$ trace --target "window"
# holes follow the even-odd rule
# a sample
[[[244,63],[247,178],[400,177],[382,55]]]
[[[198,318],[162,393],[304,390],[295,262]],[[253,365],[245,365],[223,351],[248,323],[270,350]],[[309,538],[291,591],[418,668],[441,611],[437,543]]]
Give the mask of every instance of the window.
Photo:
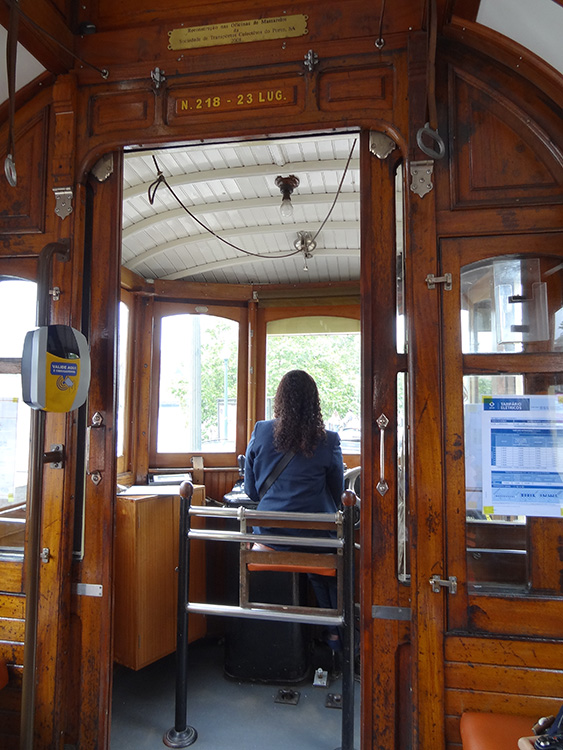
[[[131,311],[133,304],[132,295],[122,289],[122,299],[119,306],[118,341],[118,382],[117,405],[117,430],[116,443],[117,469],[119,474],[126,472],[130,467],[130,433],[129,429],[130,421],[130,377],[131,355]]]
[[[24,280],[2,278],[0,282],[0,321],[10,321],[10,325],[3,325],[0,334],[0,542],[0,551],[12,553],[23,553],[26,507],[31,409],[21,400],[21,358],[25,334],[35,327],[36,313],[36,283]],[[18,315],[13,315],[17,305]]]
[[[560,583],[542,566],[536,570],[531,552],[534,535],[558,533],[563,504],[563,389],[557,353],[561,348],[562,303],[558,264],[535,257],[499,257],[464,267],[461,274],[461,350],[468,356],[463,381],[468,583],[472,590],[481,591],[501,586],[523,592],[557,590]],[[494,368],[486,361],[493,356],[497,358]],[[543,359],[531,360],[530,356],[542,353]],[[488,374],[487,365],[498,373]],[[542,373],[534,365],[547,368]]]
[[[191,306],[194,311],[186,311],[190,306],[163,302],[161,314],[155,313],[155,349],[160,355],[154,358],[158,368],[158,392],[153,388],[153,411],[156,427],[151,433],[154,457],[153,465],[190,465],[186,456],[196,454],[219,454],[234,453],[244,445],[244,416],[245,400],[240,398],[239,392],[241,385],[240,367],[246,367],[246,357],[239,359],[241,327],[240,320],[247,311],[235,310],[229,314],[219,308],[212,310],[206,306]]]
[[[360,321],[349,318],[332,316],[306,316],[270,321],[267,325],[266,381],[266,418],[273,418],[273,402],[277,386],[284,373],[292,369],[305,369],[316,381],[319,391],[322,411],[326,427],[339,433],[343,453],[356,454],[361,453],[361,428],[360,395],[361,380],[360,363]]]

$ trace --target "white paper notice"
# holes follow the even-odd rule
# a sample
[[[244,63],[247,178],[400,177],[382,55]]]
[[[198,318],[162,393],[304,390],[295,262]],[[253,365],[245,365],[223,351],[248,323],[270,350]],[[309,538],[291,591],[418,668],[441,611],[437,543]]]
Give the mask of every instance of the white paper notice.
[[[484,399],[482,416],[483,478],[483,512],[487,514],[558,517],[562,515],[563,501],[563,396],[540,396],[488,397]]]

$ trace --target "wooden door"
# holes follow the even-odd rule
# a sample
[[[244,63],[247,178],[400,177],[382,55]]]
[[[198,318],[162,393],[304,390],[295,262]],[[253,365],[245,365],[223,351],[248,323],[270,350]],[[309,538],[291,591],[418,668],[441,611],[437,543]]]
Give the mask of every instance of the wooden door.
[[[404,400],[407,380],[407,348],[397,319],[404,321],[405,297],[403,283],[404,252],[403,231],[403,173],[398,149],[386,158],[379,158],[369,149],[371,134],[364,133],[361,156],[362,194],[361,216],[362,238],[362,379],[363,387],[362,446],[361,564],[360,571],[362,650],[362,748],[394,749],[409,746],[410,719],[409,679],[410,573],[402,555],[405,545],[399,511],[405,498],[406,466],[404,461],[405,442],[401,437],[406,415]]]
[[[441,244],[441,274],[451,274],[451,291],[440,290],[443,306],[443,339],[445,466],[445,559],[435,597],[443,602],[445,713],[453,719],[465,710],[492,711],[536,717],[557,712],[563,693],[563,678],[559,669],[563,637],[563,586],[561,581],[563,414],[563,341],[562,336],[563,290],[561,234],[549,233],[538,235],[501,236],[444,240]],[[457,738],[453,729],[448,734],[452,744]]]

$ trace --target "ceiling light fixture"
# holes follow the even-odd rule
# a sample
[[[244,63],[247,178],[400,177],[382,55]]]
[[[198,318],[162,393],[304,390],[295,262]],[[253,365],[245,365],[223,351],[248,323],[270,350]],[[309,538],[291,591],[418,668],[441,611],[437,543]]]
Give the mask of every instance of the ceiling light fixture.
[[[304,271],[309,271],[308,267],[307,260],[313,257],[313,252],[316,248],[317,244],[308,231],[298,231],[297,238],[294,242],[294,246],[296,250],[303,253],[304,259]]]
[[[287,218],[291,217],[293,214],[293,206],[291,200],[291,195],[300,182],[298,178],[294,175],[290,175],[286,177],[279,176],[275,178],[275,185],[279,188],[282,195],[282,200],[280,210],[282,217]]]

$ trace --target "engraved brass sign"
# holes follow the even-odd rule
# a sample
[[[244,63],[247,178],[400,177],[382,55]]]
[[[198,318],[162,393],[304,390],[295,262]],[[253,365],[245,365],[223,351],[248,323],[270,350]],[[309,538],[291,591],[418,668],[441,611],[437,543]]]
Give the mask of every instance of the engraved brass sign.
[[[308,17],[302,13],[278,17],[254,19],[194,27],[174,29],[169,32],[169,50],[176,50],[193,49],[203,47],[216,46],[303,36],[308,33],[307,23]]]

